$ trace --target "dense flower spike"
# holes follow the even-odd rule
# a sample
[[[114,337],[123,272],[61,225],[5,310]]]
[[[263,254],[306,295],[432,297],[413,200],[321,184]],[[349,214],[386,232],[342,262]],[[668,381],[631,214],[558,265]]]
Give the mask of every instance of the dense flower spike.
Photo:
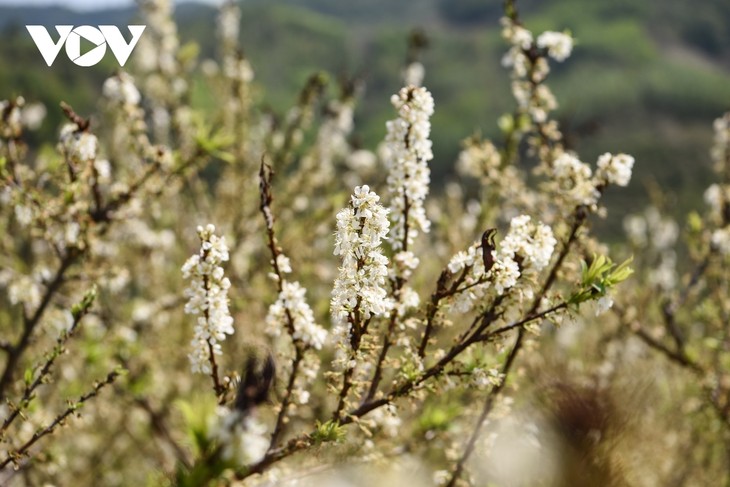
[[[189,355],[192,371],[207,374],[211,374],[211,353],[218,355],[222,354],[221,343],[227,336],[234,333],[233,320],[228,308],[228,291],[231,282],[224,275],[224,269],[219,265],[229,259],[228,249],[225,243],[225,238],[216,236],[214,226],[210,224],[205,227],[198,227],[198,234],[202,243],[200,252],[190,257],[182,267],[183,278],[190,279],[190,284],[183,294],[189,299],[184,308],[187,314],[199,315],[191,345],[192,350]]]
[[[394,250],[408,250],[418,232],[429,232],[430,222],[426,217],[423,202],[429,191],[430,170],[427,164],[433,157],[432,144],[429,138],[431,125],[429,119],[435,110],[432,96],[426,89],[410,86],[402,89],[390,99],[400,118],[387,122],[387,135],[385,140],[387,145],[386,165],[389,171],[387,179],[393,228],[391,234],[391,239]]]
[[[385,285],[388,274],[388,259],[382,254],[381,243],[389,231],[388,211],[379,203],[380,197],[366,185],[355,188],[349,205],[336,215],[337,225],[334,255],[342,256],[342,264],[332,292],[331,309],[333,315],[340,320],[345,319],[352,313],[358,313],[365,319],[386,314],[393,306],[392,300],[388,298]]]

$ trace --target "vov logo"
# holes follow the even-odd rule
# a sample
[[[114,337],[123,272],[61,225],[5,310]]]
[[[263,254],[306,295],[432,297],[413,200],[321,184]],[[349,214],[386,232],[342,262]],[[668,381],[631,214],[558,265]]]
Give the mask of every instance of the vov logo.
[[[59,36],[58,42],[54,42],[45,27],[40,25],[25,25],[48,67],[52,65],[64,44],[68,58],[78,66],[87,67],[93,66],[100,62],[106,53],[107,44],[121,66],[125,64],[145,29],[145,25],[131,25],[127,26],[131,34],[131,40],[128,44],[118,27],[111,25],[101,25],[97,28],[89,25],[83,25],[75,27],[71,25],[56,25],[55,28]],[[81,38],[96,46],[81,54]]]

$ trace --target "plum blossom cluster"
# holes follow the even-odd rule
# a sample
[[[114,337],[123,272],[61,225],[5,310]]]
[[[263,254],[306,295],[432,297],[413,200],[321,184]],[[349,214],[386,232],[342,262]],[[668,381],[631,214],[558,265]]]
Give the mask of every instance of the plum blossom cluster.
[[[502,66],[513,69],[513,74],[518,77],[525,77],[528,73],[529,60],[527,56],[527,52],[531,47],[533,43],[533,36],[530,31],[508,18],[503,18],[501,21],[503,29],[502,34],[503,38],[508,41],[511,46],[502,59]]]
[[[501,173],[500,168],[502,161],[499,151],[490,140],[483,141],[470,139],[466,141],[464,149],[460,153],[457,162],[457,170],[460,174],[475,178],[479,178],[483,176],[490,180],[496,180]]]
[[[381,244],[389,230],[388,210],[379,203],[380,197],[366,185],[355,188],[349,205],[336,215],[337,226],[334,255],[342,256],[342,264],[332,292],[331,307],[332,314],[339,319],[345,319],[352,313],[357,313],[365,319],[375,316],[382,316],[393,308],[392,300],[387,296],[386,279],[388,275],[388,258],[382,253]]]
[[[568,33],[564,33],[552,31],[546,31],[539,35],[537,39],[537,47],[547,50],[548,55],[559,62],[563,62],[571,55],[573,47],[573,39]]]
[[[247,412],[243,412],[237,409],[230,409],[223,407],[218,407],[208,429],[208,438],[215,441],[220,445],[222,458],[238,465],[247,465],[257,462],[262,459],[269,447],[269,440],[266,426],[259,422]]]
[[[229,260],[228,248],[225,239],[214,234],[215,228],[211,223],[205,227],[199,226],[197,230],[202,243],[200,251],[189,258],[182,267],[183,278],[191,280],[183,295],[188,299],[184,309],[186,314],[198,315],[191,346],[192,350],[188,356],[193,372],[211,374],[210,363],[214,356],[222,354],[221,343],[227,336],[234,333],[233,319],[229,312],[227,292],[230,287],[230,280],[225,276],[221,263]]]
[[[529,215],[521,215],[511,220],[509,231],[500,244],[499,249],[484,249],[483,243],[475,243],[465,251],[461,251],[452,257],[448,265],[448,270],[453,275],[463,275],[463,291],[456,294],[452,300],[452,305],[455,310],[462,313],[470,311],[486,293],[490,287],[494,288],[497,294],[501,295],[518,284],[519,276],[537,273],[549,264],[557,242],[550,227],[541,223],[535,224]],[[484,267],[487,260],[491,260],[489,268]],[[491,253],[485,259],[485,252]],[[528,292],[530,286],[523,286]]]
[[[643,249],[646,254],[658,254],[658,261],[648,273],[648,281],[653,285],[666,292],[673,290],[677,284],[678,279],[677,272],[677,255],[674,248],[679,235],[679,226],[672,218],[664,217],[654,206],[648,208],[641,214],[628,215],[623,222],[624,230],[631,245],[637,248]]]
[[[536,207],[537,193],[526,185],[523,172],[519,167],[509,163],[510,157],[506,153],[504,157],[498,148],[490,141],[477,136],[471,136],[462,142],[463,148],[458,157],[456,169],[461,176],[476,179],[480,184],[484,205],[471,205],[484,218],[496,217],[504,221],[508,221],[513,217],[522,213],[534,211]],[[468,231],[474,231],[474,225]],[[507,131],[509,127],[502,128]],[[507,119],[502,121],[507,124]]]
[[[277,336],[281,333],[282,324],[291,321],[292,327],[292,338],[299,341],[308,346],[320,351],[326,340],[328,331],[316,324],[313,313],[305,298],[306,288],[302,287],[299,282],[290,282],[282,279],[281,286],[281,291],[276,302],[272,304],[269,308],[266,320],[269,334]],[[280,271],[285,272],[280,265]]]
[[[531,32],[510,18],[502,18],[502,35],[512,46],[501,61],[504,66],[512,69],[512,91],[521,109],[526,111],[536,123],[541,124],[546,122],[550,111],[554,110],[558,106],[555,98],[549,88],[541,83],[547,76],[550,69],[545,54],[560,62],[568,58],[572,52],[573,40],[569,34],[550,31],[543,32],[535,41]]]
[[[394,250],[407,250],[414,240],[419,231],[428,232],[430,228],[430,222],[427,217],[422,203],[429,192],[430,170],[427,164],[433,157],[432,144],[429,138],[431,125],[429,120],[434,111],[434,103],[432,95],[424,88],[409,86],[403,88],[390,99],[398,114],[398,118],[386,123],[387,133],[386,137],[387,155],[385,162],[389,172],[387,180],[393,225],[391,239]]]
[[[589,165],[581,161],[574,154],[563,152],[552,162],[551,175],[556,186],[557,191],[567,202],[572,207],[581,205],[595,210],[603,188],[609,184],[621,186],[627,186],[630,181],[635,160],[631,155],[605,153],[598,158],[595,176]]]
[[[623,154],[613,155],[609,153],[605,153],[598,158],[597,165],[596,178],[599,184],[612,184],[624,187],[628,185],[630,181],[635,160],[631,155]]]
[[[70,123],[62,126],[60,137],[60,147],[63,153],[72,161],[78,163],[84,163],[92,161],[96,158],[98,149],[98,140],[96,136],[89,132],[80,128],[76,123]]]
[[[12,100],[0,100],[0,133],[0,138],[7,139],[13,139],[19,137],[25,128],[31,130],[35,130],[39,128],[47,112],[45,106],[41,103],[28,103],[21,95]],[[0,139],[0,148],[2,148],[3,143]]]
[[[500,254],[519,263],[522,272],[533,270],[538,272],[545,268],[549,263],[557,242],[550,227],[541,223],[535,224],[529,215],[522,215],[511,219],[509,231],[500,244]]]
[[[595,206],[600,196],[592,177],[592,170],[590,166],[571,154],[566,152],[557,157],[553,162],[552,169],[552,175],[553,179],[557,185],[557,190],[568,203],[570,207],[582,205],[588,207]]]

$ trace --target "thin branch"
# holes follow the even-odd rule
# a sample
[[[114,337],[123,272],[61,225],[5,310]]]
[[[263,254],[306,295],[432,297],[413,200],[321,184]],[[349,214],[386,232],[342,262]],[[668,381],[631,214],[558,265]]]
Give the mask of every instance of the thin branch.
[[[32,335],[39,323],[47,307],[50,303],[53,297],[60,288],[64,280],[65,274],[78,257],[79,253],[70,249],[63,258],[54,276],[46,288],[46,290],[38,306],[32,316],[24,318],[23,329],[22,334],[18,342],[7,351],[8,356],[2,376],[0,376],[0,402],[5,400],[7,396],[7,389],[13,381],[16,370],[22,356],[30,344]]]
[[[72,323],[69,329],[61,333],[58,337],[52,351],[48,355],[35,378],[32,382],[26,383],[22,397],[17,405],[13,405],[8,401],[11,406],[11,411],[0,427],[0,439],[4,434],[13,422],[30,404],[38,387],[45,382],[46,378],[49,376],[57,358],[63,353],[66,342],[74,335],[81,320],[88,313],[88,306],[80,308],[79,312],[74,314]]]
[[[218,367],[215,357],[214,349],[209,337],[206,341],[208,346],[209,356],[209,360],[211,367],[210,375],[213,382],[214,391],[219,404],[223,404],[225,400],[225,393],[227,389],[220,381]],[[206,321],[208,318],[206,309]]]
[[[284,275],[279,266],[278,256],[282,255],[282,251],[278,244],[274,227],[275,219],[271,207],[273,201],[272,180],[274,173],[271,167],[265,163],[265,157],[262,156],[259,174],[260,204],[259,208],[263,216],[266,229],[267,243],[271,256],[271,263],[276,279],[278,294],[283,292]],[[285,428],[288,412],[300,365],[304,357],[304,353],[307,347],[301,340],[295,337],[296,333],[294,319],[289,308],[285,307],[284,312],[286,319],[286,327],[295,349],[295,355],[292,360],[291,371],[282,401],[281,406],[271,438],[269,448],[274,448]]]
[[[675,351],[669,349],[666,345],[655,339],[646,331],[640,325],[636,324],[636,326],[631,326],[635,334],[648,346],[660,352],[672,361],[695,372],[700,373],[704,372],[701,366],[693,361],[685,354],[683,350]]]
[[[536,296],[530,309],[524,319],[496,330],[483,338],[495,336],[515,328],[519,329],[516,341],[502,369],[503,377],[499,385],[490,390],[481,413],[462,455],[457,462],[447,487],[453,487],[462,473],[465,464],[472,453],[484,422],[492,410],[495,399],[502,391],[506,383],[508,375],[517,356],[521,352],[525,331],[523,325],[566,307],[568,303],[564,302],[540,313],[536,313],[542,300],[557,278],[558,273],[572,245],[578,239],[578,232],[587,217],[583,207],[578,206],[575,211],[574,221],[569,236],[540,291]]]
[[[121,373],[116,370],[109,373],[103,381],[95,383],[92,390],[83,395],[75,402],[70,403],[65,411],[59,415],[49,424],[45,427],[35,432],[30,439],[25,442],[22,446],[9,452],[7,456],[0,464],[0,471],[12,462],[16,464],[24,457],[30,457],[30,448],[38,441],[44,437],[53,433],[59,426],[63,425],[68,417],[76,413],[88,401],[99,394],[104,387],[114,382]]]
[[[289,376],[288,382],[281,404],[281,408],[278,415],[273,433],[272,432],[269,448],[270,450],[274,448],[283,432],[293,391],[301,362],[304,355],[303,350],[299,347],[295,347],[295,356],[292,363],[292,370]]]
[[[516,328],[524,329],[524,326],[534,321],[545,317],[560,310],[567,308],[570,304],[567,302],[562,302],[540,312],[531,314],[513,323],[506,325],[479,337],[479,341],[486,341]]]

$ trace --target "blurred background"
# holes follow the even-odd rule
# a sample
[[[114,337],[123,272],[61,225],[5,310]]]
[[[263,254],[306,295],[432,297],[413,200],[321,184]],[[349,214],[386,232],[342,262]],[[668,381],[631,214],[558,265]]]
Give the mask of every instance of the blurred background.
[[[702,205],[702,192],[711,179],[709,149],[712,138],[712,121],[730,108],[730,3],[726,0],[616,0],[597,2],[578,0],[520,0],[516,2],[527,27],[534,31],[569,29],[578,41],[572,57],[554,68],[548,81],[561,104],[557,113],[569,145],[578,151],[582,160],[593,163],[601,152],[628,152],[636,157],[635,177],[629,190],[610,193],[607,203],[620,220],[622,214],[642,208],[658,188],[666,194],[661,204],[677,216]],[[432,91],[437,105],[433,125],[435,186],[451,176],[461,140],[476,132],[498,140],[497,117],[513,109],[508,73],[499,63],[506,47],[500,37],[501,0],[243,0],[242,4],[241,46],[254,67],[259,106],[283,114],[295,101],[308,75],[323,69],[334,80],[342,76],[356,77],[364,82],[365,92],[356,112],[355,144],[374,149],[385,134],[384,121],[394,116],[388,99],[402,84],[400,73],[406,58],[409,33],[421,28],[429,43],[421,58],[426,70],[424,85]],[[36,137],[53,141],[63,114],[55,108],[61,99],[71,103],[82,115],[94,111],[103,80],[119,67],[111,55],[94,68],[79,68],[61,54],[51,68],[47,67],[23,25],[29,24],[126,25],[136,18],[136,6],[123,0],[103,3],[86,0],[59,2],[0,0],[0,100],[22,93],[29,101],[42,101],[48,107],[48,117]],[[199,60],[215,57],[215,3],[176,3],[178,30],[190,49],[199,49]],[[193,104],[204,108],[211,98],[202,76],[193,82]],[[133,69],[134,53],[128,66]]]

